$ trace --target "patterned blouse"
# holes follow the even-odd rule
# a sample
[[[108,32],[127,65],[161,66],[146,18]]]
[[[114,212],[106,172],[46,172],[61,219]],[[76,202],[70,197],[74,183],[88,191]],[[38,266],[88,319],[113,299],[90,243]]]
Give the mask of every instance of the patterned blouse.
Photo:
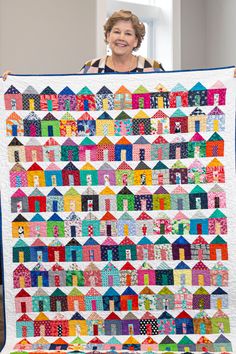
[[[107,70],[106,62],[107,56],[105,56],[105,57],[93,59],[85,63],[81,69],[79,73],[82,74],[92,74],[108,72],[112,72],[112,70]],[[161,63],[157,62],[158,61],[148,59],[141,56],[138,56],[137,66],[135,70],[135,72],[149,72],[160,71],[164,71],[163,67],[162,67]],[[130,71],[134,73],[134,70]]]

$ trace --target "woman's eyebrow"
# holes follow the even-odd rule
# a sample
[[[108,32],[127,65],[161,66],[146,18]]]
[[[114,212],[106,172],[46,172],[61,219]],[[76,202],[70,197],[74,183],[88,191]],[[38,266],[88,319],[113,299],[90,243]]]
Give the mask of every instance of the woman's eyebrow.
[[[113,30],[117,30],[121,31],[120,28],[117,27],[113,27]],[[126,29],[125,32],[129,32],[132,33],[132,30],[130,29]]]

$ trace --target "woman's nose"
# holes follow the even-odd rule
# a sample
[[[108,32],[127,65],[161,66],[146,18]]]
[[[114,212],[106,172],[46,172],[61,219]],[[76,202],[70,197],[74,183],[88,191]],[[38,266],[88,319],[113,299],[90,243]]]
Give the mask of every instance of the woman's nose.
[[[120,39],[124,40],[125,38],[125,34],[122,32],[120,32],[119,36],[119,40]]]

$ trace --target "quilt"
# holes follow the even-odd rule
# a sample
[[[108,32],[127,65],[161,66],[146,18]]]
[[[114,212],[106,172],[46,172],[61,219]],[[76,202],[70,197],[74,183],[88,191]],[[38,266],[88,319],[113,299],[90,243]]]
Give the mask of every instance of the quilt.
[[[149,73],[70,75],[10,75],[6,81],[0,83],[0,132],[3,276],[5,319],[5,344],[2,354],[129,353],[236,353],[236,269],[235,204],[234,149],[235,107],[236,80],[233,76],[234,67],[203,70]]]

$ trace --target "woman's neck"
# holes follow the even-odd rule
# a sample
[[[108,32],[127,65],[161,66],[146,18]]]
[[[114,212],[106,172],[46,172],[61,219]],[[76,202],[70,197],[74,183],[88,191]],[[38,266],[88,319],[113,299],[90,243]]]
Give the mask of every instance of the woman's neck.
[[[137,57],[132,54],[131,55],[123,56],[117,56],[112,54],[112,55],[107,57],[106,64],[110,67],[115,71],[120,72],[128,72],[135,68],[137,65]]]

